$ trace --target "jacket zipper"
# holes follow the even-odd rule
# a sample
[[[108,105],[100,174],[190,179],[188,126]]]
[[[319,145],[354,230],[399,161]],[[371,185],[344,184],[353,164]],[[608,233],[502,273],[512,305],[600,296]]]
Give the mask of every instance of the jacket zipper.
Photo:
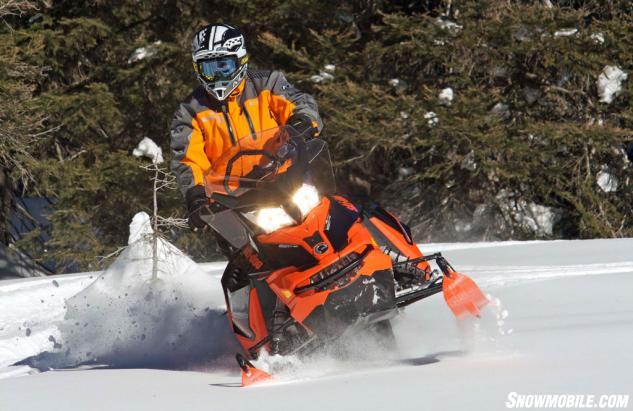
[[[242,106],[242,109],[247,121],[253,140],[256,140],[256,135],[255,130],[253,125],[252,120],[248,111],[245,106]]]
[[[237,143],[233,130],[230,119],[227,112],[227,106],[226,104],[222,104],[222,112],[225,120],[227,124],[227,127],[231,141],[233,146],[237,146]]]

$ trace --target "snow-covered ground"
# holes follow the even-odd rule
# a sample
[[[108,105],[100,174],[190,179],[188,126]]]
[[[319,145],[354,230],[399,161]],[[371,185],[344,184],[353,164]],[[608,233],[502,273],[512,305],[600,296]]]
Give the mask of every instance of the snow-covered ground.
[[[457,270],[472,276],[493,301],[478,320],[456,321],[440,295],[412,305],[394,322],[398,351],[390,353],[367,349],[363,341],[353,342],[345,358],[331,354],[302,363],[292,358],[271,384],[238,389],[240,375],[232,359],[235,349],[222,308],[219,279],[224,263],[205,264],[201,270],[183,268],[189,279],[165,278],[161,292],[111,296],[110,306],[77,306],[78,297],[96,291],[93,283],[102,272],[0,282],[0,378],[0,410],[164,410],[303,409],[390,410],[453,409],[486,410],[504,409],[510,392],[525,393],[633,394],[633,239],[612,240],[446,244],[422,246],[423,252],[442,250]],[[108,360],[109,368],[96,368],[97,363],[67,370],[40,372],[36,369],[69,367],[92,357]],[[109,330],[121,320],[122,336],[99,334],[100,325]],[[187,349],[169,348],[155,339],[160,336],[178,345],[186,344]],[[177,285],[200,288],[194,293],[173,294]],[[276,360],[260,361],[262,367],[275,366]],[[93,345],[95,353],[86,353],[87,345]],[[192,317],[186,325],[177,320]],[[210,301],[200,302],[206,294]]]

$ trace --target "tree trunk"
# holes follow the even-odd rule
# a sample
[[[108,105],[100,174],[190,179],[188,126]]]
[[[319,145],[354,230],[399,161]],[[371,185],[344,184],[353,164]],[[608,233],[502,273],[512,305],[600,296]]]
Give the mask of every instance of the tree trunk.
[[[10,237],[8,227],[11,212],[12,198],[12,189],[9,175],[6,169],[0,169],[0,242],[5,245],[9,245]]]
[[[158,243],[158,213],[157,196],[159,175],[159,171],[157,165],[156,168],[155,175],[153,179],[153,236],[152,234],[153,242],[153,250],[152,263],[153,261],[152,276],[153,280],[156,280],[158,275],[158,249],[157,251]]]

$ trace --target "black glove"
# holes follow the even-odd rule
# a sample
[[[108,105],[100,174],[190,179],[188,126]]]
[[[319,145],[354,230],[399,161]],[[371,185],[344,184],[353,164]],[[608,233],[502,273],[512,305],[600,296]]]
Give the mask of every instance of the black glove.
[[[203,219],[203,217],[209,217],[213,215],[208,198],[207,198],[205,190],[203,186],[198,185],[189,189],[186,194],[186,198],[188,210],[188,222],[191,229],[195,232],[200,230],[205,231],[210,227]]]
[[[288,129],[291,139],[293,138],[300,137],[307,141],[318,136],[319,132],[315,121],[304,114],[294,114],[290,117],[286,123],[286,126],[291,126]]]

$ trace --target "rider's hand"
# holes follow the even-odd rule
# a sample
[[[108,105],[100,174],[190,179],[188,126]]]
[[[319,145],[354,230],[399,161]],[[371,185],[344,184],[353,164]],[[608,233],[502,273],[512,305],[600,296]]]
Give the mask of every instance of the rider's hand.
[[[214,214],[211,210],[210,204],[203,186],[194,186],[187,191],[186,196],[188,211],[188,222],[191,229],[195,232],[202,230],[202,231],[206,231],[210,226],[204,221],[203,217],[209,217]]]
[[[291,126],[286,129],[289,131],[291,139],[298,137],[304,138],[302,140],[308,141],[313,138],[317,137],[319,133],[317,127],[316,122],[304,114],[293,114],[286,123],[286,126]]]

